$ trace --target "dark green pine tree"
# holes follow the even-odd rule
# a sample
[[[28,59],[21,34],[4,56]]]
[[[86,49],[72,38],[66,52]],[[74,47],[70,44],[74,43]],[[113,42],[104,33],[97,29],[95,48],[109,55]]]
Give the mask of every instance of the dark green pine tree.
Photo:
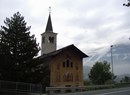
[[[26,82],[27,79],[29,75],[29,73],[32,67],[33,58],[37,55],[40,49],[39,46],[40,45],[36,43],[36,39],[34,35],[30,35],[30,33],[29,31],[31,27],[29,26],[28,28],[26,25],[27,23],[25,21],[23,16],[18,12],[17,12],[10,18],[6,18],[6,20],[4,22],[5,26],[1,26],[0,35],[0,67],[0,79],[16,81],[22,81]]]

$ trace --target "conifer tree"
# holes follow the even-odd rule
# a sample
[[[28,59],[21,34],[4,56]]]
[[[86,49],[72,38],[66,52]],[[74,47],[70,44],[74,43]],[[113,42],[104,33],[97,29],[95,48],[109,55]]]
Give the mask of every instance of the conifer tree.
[[[0,79],[16,81],[22,81],[26,80],[24,76],[28,76],[27,75],[29,71],[29,68],[31,68],[31,65],[34,57],[37,56],[37,55],[39,51],[39,44],[36,43],[36,39],[34,35],[30,35],[30,31],[29,31],[31,27],[25,26],[28,24],[25,21],[23,16],[18,12],[17,12],[10,18],[6,18],[6,20],[4,22],[5,26],[1,26],[0,35]]]

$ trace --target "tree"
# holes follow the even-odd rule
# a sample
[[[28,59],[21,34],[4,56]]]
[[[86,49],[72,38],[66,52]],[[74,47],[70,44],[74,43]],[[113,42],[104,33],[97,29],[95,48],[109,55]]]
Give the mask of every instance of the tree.
[[[30,31],[29,31],[31,27],[30,26],[26,26],[27,23],[25,21],[23,16],[18,12],[17,12],[10,18],[6,18],[6,20],[4,22],[5,26],[1,26],[0,35],[1,35],[0,40],[0,79],[9,80],[18,81],[22,81],[27,79],[28,78],[23,76],[27,76],[30,69],[28,68],[32,67],[31,64],[32,66],[33,59],[38,53],[40,49],[39,46],[40,45],[36,43],[36,39],[34,35],[30,35]]]
[[[130,78],[127,76],[124,77],[124,82],[127,82],[125,83],[129,82]]]
[[[123,83],[121,82],[126,83],[130,82],[130,77],[126,76],[124,76],[124,78],[119,82]]]
[[[89,75],[88,73],[90,80],[91,80],[93,84],[97,84],[100,85],[105,84],[105,82],[112,79],[112,73],[110,71],[110,64],[107,63],[107,61],[102,61],[104,62],[96,62],[91,69]]]
[[[124,2],[123,6],[125,6],[130,7],[130,0],[128,0],[128,3],[126,5]]]

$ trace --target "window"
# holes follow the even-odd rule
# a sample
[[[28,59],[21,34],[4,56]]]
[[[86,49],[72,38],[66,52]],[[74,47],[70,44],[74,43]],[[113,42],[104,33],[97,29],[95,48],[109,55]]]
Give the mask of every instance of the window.
[[[51,37],[49,37],[49,43],[51,43]]]
[[[69,81],[73,81],[73,74],[71,72],[69,76]]]
[[[68,68],[70,63],[69,60],[66,61],[67,66]]]
[[[54,43],[54,37],[49,37],[49,43]]]
[[[51,40],[52,43],[54,43],[54,37],[52,37]]]
[[[65,65],[65,62],[63,62],[63,67],[67,67]]]
[[[63,80],[65,83],[67,79],[67,75],[65,73],[63,76]]]
[[[67,67],[67,68],[71,67],[72,69],[73,65],[73,62],[70,60],[68,59],[63,62],[63,67]]]
[[[73,74],[71,73],[66,72],[63,76],[63,81],[66,82],[72,82],[73,80]]]

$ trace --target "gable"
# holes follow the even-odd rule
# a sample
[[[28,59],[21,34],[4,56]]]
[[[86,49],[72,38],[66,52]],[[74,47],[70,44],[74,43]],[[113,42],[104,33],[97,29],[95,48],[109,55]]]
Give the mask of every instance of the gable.
[[[81,58],[89,57],[89,56],[82,52],[82,51],[72,44],[73,45],[70,45],[66,47],[60,49],[50,53],[42,55],[42,56],[39,57],[43,59],[45,58],[52,57],[62,53],[66,51],[69,51],[74,53]]]

